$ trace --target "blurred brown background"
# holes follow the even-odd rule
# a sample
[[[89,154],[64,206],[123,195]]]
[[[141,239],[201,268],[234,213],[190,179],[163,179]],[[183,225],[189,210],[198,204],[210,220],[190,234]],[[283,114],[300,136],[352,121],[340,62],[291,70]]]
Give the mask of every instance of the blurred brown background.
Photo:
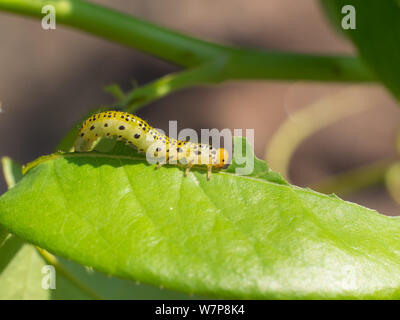
[[[129,89],[132,80],[144,84],[178,68],[131,49],[58,25],[56,30],[43,31],[39,20],[33,20],[0,12],[0,98],[3,108],[0,118],[0,156],[7,155],[21,163],[26,163],[41,155],[51,153],[65,132],[93,107],[113,103],[112,97],[102,91],[102,87],[117,82],[125,89]],[[355,53],[353,46],[333,30],[315,0],[287,0],[254,0],[250,1],[228,0],[134,0],[93,1],[112,7],[149,21],[209,40],[246,47],[313,53]],[[178,128],[255,128],[255,153],[262,158],[270,139],[281,123],[296,111],[319,99],[352,87],[348,85],[296,82],[266,82],[234,82],[214,87],[194,88],[173,94],[141,110],[138,114],[156,127],[167,129],[169,120],[178,120]],[[362,95],[366,95],[373,107],[362,113],[342,120],[306,140],[295,153],[290,169],[292,182],[301,186],[307,186],[327,176],[395,155],[394,139],[400,123],[400,111],[388,92],[379,86],[354,86]],[[399,209],[381,186],[345,198],[390,215],[398,215]],[[5,184],[1,180],[0,191],[5,192]]]

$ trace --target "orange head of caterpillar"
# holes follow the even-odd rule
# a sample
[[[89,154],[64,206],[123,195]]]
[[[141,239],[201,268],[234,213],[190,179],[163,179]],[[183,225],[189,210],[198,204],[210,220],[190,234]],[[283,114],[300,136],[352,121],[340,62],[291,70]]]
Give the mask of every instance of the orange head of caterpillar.
[[[223,148],[219,148],[217,151],[217,157],[216,162],[214,165],[214,167],[219,168],[221,168],[228,164],[229,159],[229,155],[228,151]]]

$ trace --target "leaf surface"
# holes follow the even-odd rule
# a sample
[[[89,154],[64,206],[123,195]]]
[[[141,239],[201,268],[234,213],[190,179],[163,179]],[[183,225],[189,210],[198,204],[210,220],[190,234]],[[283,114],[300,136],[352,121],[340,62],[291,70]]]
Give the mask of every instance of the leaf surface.
[[[166,166],[157,170],[136,154],[126,155],[126,150],[117,146],[112,153],[73,153],[48,156],[27,167],[29,171],[19,183],[0,198],[0,222],[17,235],[54,253],[109,274],[199,295],[229,298],[279,298],[284,299],[307,298],[400,298],[400,221],[338,198],[267,179],[253,176],[239,176],[231,172],[215,172],[208,182],[205,170],[194,170],[184,178],[184,170],[178,167]]]
[[[105,275],[67,260],[54,256],[43,250],[39,250],[16,236],[9,233],[4,227],[0,225],[0,299],[31,299],[35,300],[44,299],[168,299],[192,299],[199,298],[194,296],[190,297],[180,293],[128,281]],[[5,156],[2,160],[3,171],[7,184],[11,189],[22,177],[22,167]],[[41,282],[48,273],[48,266],[54,266],[56,278],[55,289],[44,289]]]

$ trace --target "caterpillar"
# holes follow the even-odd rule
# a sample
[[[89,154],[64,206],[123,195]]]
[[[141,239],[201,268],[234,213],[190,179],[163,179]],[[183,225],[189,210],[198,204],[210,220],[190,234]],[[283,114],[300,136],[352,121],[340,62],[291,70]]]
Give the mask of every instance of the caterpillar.
[[[126,112],[116,111],[107,111],[94,114],[84,121],[80,129],[77,137],[74,143],[74,150],[77,152],[86,152],[92,150],[100,138],[114,137],[136,147],[139,152],[145,152],[152,151],[157,163],[156,169],[160,167],[164,164],[179,164],[185,166],[185,177],[194,165],[207,166],[207,179],[210,179],[213,168],[221,168],[228,164],[229,154],[224,148],[217,149],[207,144],[193,143],[189,141],[182,141],[166,136],[150,126],[147,122],[136,116]]]

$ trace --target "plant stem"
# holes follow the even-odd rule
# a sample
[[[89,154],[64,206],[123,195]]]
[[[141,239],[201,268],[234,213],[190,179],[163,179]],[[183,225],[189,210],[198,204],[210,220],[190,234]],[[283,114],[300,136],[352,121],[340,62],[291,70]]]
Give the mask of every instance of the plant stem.
[[[357,57],[345,56],[337,56],[304,54],[280,52],[271,52],[243,49],[234,49],[229,56],[230,58],[227,64],[222,77],[225,80],[235,79],[240,80],[255,79],[264,80],[268,79],[279,80],[290,80],[295,81],[299,80],[320,81],[345,82],[369,82],[376,81],[375,77],[366,68]]]
[[[388,169],[397,160],[393,159],[381,160],[374,163],[339,174],[325,179],[317,183],[313,184],[310,188],[319,192],[327,194],[334,193],[341,196],[355,192],[375,185],[382,184],[385,180],[385,176]]]
[[[178,73],[165,76],[139,88],[134,89],[130,92],[123,96],[119,103],[127,112],[134,112],[144,105],[165,96],[171,92],[179,90],[186,87],[208,83],[219,82],[220,74],[224,64],[224,60],[219,59],[198,67],[195,67]]]
[[[95,300],[104,300],[104,298],[100,296],[93,290],[87,286],[81,281],[68,271],[68,269],[63,266],[56,257],[45,250],[38,247],[36,247],[38,252],[45,261],[46,263],[51,265],[55,267],[58,272],[73,284],[77,288],[88,296]]]
[[[308,138],[315,134],[319,131],[347,117],[363,112],[370,108],[377,106],[371,96],[360,88],[353,88],[342,90],[336,94],[325,96],[299,110],[292,113],[288,110],[288,117],[279,127],[270,140],[265,153],[265,159],[272,169],[280,173],[287,179],[289,179],[289,168],[291,159],[294,153],[300,145]]]
[[[227,62],[219,80],[240,79],[259,79],[337,81],[355,81],[359,82],[374,81],[375,77],[364,66],[358,58],[343,56],[327,56],[258,51],[229,47],[201,40],[160,27],[117,11],[87,2],[75,0],[52,1],[36,0],[1,0],[0,5],[0,10],[2,10],[39,18],[45,16],[40,12],[43,6],[49,4],[55,6],[57,23],[73,27],[115,42],[129,46],[184,67],[191,67],[198,66],[218,58],[225,57]]]

